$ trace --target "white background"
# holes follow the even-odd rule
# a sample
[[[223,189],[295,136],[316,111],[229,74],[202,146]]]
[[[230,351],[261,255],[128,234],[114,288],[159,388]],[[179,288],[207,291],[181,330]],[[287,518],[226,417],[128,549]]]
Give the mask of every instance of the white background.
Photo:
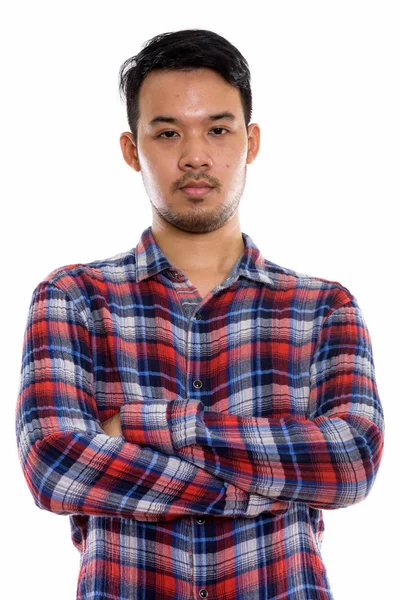
[[[398,2],[325,1],[227,2],[108,2],[102,1],[13,2],[3,6],[1,22],[1,192],[2,234],[1,353],[3,434],[1,438],[2,474],[2,587],[12,599],[73,600],[76,592],[79,556],[70,539],[68,518],[36,508],[18,462],[14,428],[14,419],[25,322],[33,288],[53,269],[63,265],[105,258],[135,246],[142,231],[151,223],[150,205],[139,174],[126,166],[119,145],[119,134],[128,129],[124,106],[118,95],[118,69],[125,59],[139,52],[145,41],[158,33],[196,27],[215,31],[237,46],[250,64],[254,105],[253,119],[261,127],[261,149],[255,162],[248,166],[246,188],[240,204],[241,229],[252,237],[266,258],[283,266],[343,283],[357,298],[367,322],[373,345],[377,382],[387,424],[384,455],[374,488],[364,502],[345,509],[324,511],[325,533],[322,552],[335,600],[370,600],[394,598],[398,583],[398,453],[399,293],[399,185],[400,93],[399,89],[400,23]]]

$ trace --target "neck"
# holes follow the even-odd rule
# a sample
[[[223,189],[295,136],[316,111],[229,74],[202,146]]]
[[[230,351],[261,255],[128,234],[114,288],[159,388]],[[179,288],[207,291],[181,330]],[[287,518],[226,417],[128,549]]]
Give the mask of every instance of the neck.
[[[243,253],[245,247],[238,219],[233,218],[218,230],[202,234],[192,233],[180,230],[164,220],[154,219],[151,228],[154,239],[173,266],[179,268],[186,273],[196,274],[200,276],[224,275],[228,273]]]

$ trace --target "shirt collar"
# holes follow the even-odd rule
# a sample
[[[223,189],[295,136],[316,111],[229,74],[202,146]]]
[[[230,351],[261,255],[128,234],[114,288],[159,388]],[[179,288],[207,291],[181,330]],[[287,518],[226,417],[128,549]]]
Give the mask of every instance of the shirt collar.
[[[152,276],[166,269],[170,269],[174,270],[176,268],[167,258],[153,237],[151,226],[143,231],[137,245],[134,249],[135,254],[136,274],[135,280],[139,282]],[[273,282],[267,271],[266,262],[258,248],[248,234],[242,232],[242,236],[245,247],[242,255],[236,264],[234,271],[235,279],[242,275],[254,281],[261,282],[273,286]]]

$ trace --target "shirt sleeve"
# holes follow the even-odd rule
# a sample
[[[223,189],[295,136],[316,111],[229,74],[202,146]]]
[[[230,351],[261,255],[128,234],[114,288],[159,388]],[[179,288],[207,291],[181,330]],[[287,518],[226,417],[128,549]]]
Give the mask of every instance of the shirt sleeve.
[[[25,479],[36,504],[39,508],[63,515],[74,514],[131,517],[144,521],[169,520],[184,516],[203,514],[225,516],[232,516],[250,511],[249,496],[241,490],[180,457],[166,455],[159,451],[129,442],[122,436],[108,436],[102,428],[93,391],[93,364],[87,314],[77,308],[76,303],[60,288],[47,282],[41,282],[34,290],[29,308],[24,338],[19,390],[16,411],[16,434],[19,458]]]
[[[362,313],[354,296],[342,306],[331,310],[322,325],[310,365],[310,389],[307,418],[292,414],[280,418],[244,417],[205,409],[203,403],[197,400],[175,400],[171,402],[137,403],[130,407],[132,418],[132,439],[153,447],[162,447],[166,453],[178,455],[250,493],[267,496],[276,500],[308,503],[316,508],[333,509],[349,506],[365,499],[372,487],[381,461],[384,439],[384,418],[376,383],[370,336]]]

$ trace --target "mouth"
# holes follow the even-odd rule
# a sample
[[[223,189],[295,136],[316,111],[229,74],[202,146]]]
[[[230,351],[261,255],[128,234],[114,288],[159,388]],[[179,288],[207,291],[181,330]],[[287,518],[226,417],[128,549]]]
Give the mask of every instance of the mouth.
[[[190,186],[186,187],[180,188],[181,191],[190,196],[202,196],[209,193],[213,188],[209,186],[205,187],[191,187]]]

